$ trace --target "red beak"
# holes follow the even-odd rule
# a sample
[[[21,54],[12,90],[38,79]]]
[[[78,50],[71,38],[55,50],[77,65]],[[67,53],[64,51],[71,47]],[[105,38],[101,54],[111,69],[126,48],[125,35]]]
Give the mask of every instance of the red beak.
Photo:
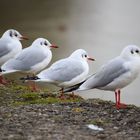
[[[22,40],[29,40],[27,37],[23,36],[19,38]]]
[[[59,47],[55,45],[52,45],[49,47],[54,48],[59,48]]]
[[[87,59],[92,61],[96,61],[94,60],[96,59],[89,57]]]

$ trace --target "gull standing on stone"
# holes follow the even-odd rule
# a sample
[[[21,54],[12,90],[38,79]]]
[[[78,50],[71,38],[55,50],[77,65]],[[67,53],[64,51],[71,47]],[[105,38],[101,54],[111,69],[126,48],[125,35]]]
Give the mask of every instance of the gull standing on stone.
[[[98,72],[94,74],[88,78],[83,82],[73,86],[74,87],[70,87],[63,92],[69,92],[74,90],[78,91],[94,89],[94,88],[104,90],[114,91],[115,92],[116,108],[118,109],[122,108],[126,108],[126,105],[121,103],[120,100],[120,96],[121,92],[120,91],[121,89],[128,85],[137,78],[140,72],[140,49],[138,46],[134,45],[130,45],[126,47],[125,47],[119,56],[113,59],[101,67]]]

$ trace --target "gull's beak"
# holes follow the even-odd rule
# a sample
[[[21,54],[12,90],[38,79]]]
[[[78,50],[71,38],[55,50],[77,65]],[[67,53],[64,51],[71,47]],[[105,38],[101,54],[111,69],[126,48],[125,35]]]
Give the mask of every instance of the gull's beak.
[[[27,37],[23,36],[22,37],[21,35],[20,40],[29,40]]]
[[[59,47],[55,45],[52,45],[49,47],[54,48],[59,48]]]
[[[95,59],[90,57],[87,57],[88,60],[95,61]]]

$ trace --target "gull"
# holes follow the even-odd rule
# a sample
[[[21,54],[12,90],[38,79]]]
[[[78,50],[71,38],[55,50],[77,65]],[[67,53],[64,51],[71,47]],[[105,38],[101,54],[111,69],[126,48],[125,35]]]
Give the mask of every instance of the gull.
[[[13,58],[9,60],[5,63],[3,64],[1,68],[4,72],[1,74],[3,75],[11,73],[19,72],[24,73],[31,74],[35,75],[36,74],[45,68],[50,62],[52,58],[52,55],[51,48],[57,48],[57,46],[53,45],[46,39],[42,38],[37,38],[32,44],[32,45],[27,48],[24,49]]]
[[[44,82],[53,84],[59,87],[61,87],[62,94],[61,97],[63,97],[63,91],[64,87],[67,87],[72,86],[84,80],[87,75],[89,71],[89,67],[87,61],[88,60],[94,60],[93,58],[89,57],[86,51],[82,49],[77,49],[79,50],[74,51],[69,57],[59,60],[52,64],[49,68],[44,70],[38,74],[35,78],[36,82]],[[31,79],[30,77],[29,79]],[[28,80],[27,78],[26,80]]]
[[[97,72],[88,78],[84,81],[72,87],[70,87],[63,92],[67,92],[75,90],[78,91],[94,89],[94,88],[103,90],[114,91],[115,93],[116,108],[118,109],[122,108],[126,108],[126,105],[120,102],[120,99],[121,89],[127,86],[128,85],[137,78],[140,72],[140,49],[138,46],[134,45],[129,45],[124,48],[119,56],[111,60],[100,68]]]
[[[5,32],[4,33],[0,39],[0,66],[2,66],[5,62],[11,58],[12,58],[22,50],[22,45],[20,41],[21,40],[28,39],[27,37],[23,36],[17,31],[13,29],[10,29]],[[4,77],[0,76],[0,83],[3,84],[4,82],[3,78]]]

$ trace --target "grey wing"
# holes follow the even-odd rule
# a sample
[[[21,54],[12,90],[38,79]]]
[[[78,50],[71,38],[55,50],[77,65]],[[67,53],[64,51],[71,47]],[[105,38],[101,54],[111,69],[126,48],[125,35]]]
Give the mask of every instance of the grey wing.
[[[84,72],[84,69],[82,63],[78,62],[80,61],[74,60],[65,59],[58,61],[51,66],[50,68],[45,71],[44,72],[44,76],[48,79],[52,80],[53,81],[59,81],[64,82],[69,81],[78,76]]]
[[[24,70],[26,71],[31,69],[31,67],[39,63],[45,59],[46,57],[47,56],[40,51],[42,50],[30,48],[26,48],[28,49],[24,49],[20,54],[15,57],[16,58],[11,59],[5,63],[2,67],[3,70],[11,69],[18,70]]]
[[[5,44],[6,43],[1,41],[0,44],[0,57],[2,57],[7,54],[12,50],[5,45]]]
[[[118,57],[118,58],[115,59],[111,61],[102,67],[101,68],[97,73],[87,79],[80,87],[81,88],[90,89],[94,88],[98,88],[103,87],[107,85],[113,81],[121,75],[129,71],[129,69],[126,69],[123,64],[124,64],[124,60]]]

